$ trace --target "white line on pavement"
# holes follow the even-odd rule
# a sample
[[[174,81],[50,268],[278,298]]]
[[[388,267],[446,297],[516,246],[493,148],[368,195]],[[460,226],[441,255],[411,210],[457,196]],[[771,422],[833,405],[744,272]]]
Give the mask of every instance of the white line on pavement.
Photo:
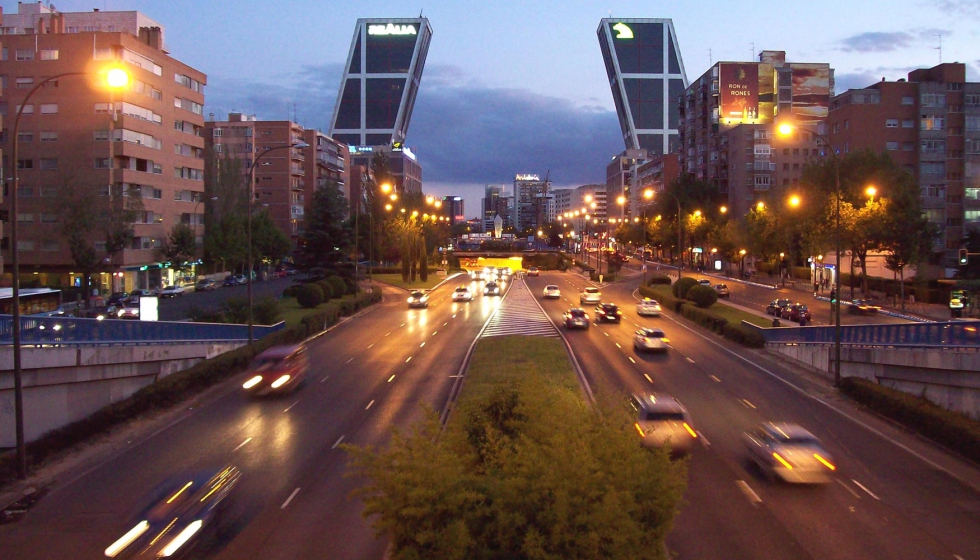
[[[298,404],[299,400],[297,400],[284,410],[284,412],[287,412],[297,404]]]
[[[334,449],[344,440],[345,436],[343,435],[332,445],[331,449]]]
[[[369,349],[373,347],[374,345],[374,343],[373,343],[366,348]]]
[[[709,375],[709,377],[715,381],[720,383],[721,381],[719,378],[713,375]]]
[[[298,486],[290,495],[284,503],[282,504],[281,509],[285,509],[293,499],[298,493],[300,489]]]
[[[849,492],[857,499],[861,499],[860,495],[848,486],[842,482],[838,479],[834,480]]]
[[[616,347],[621,349],[622,348],[620,344],[619,343],[615,343]]]
[[[630,356],[628,357],[630,361],[634,364],[636,364],[636,362],[634,358]]]
[[[388,383],[390,383],[395,379],[396,375],[394,374],[388,379]]]
[[[852,482],[861,489],[873,498],[880,501],[880,498],[873,493],[867,488],[857,481],[853,479],[852,478]]]
[[[644,377],[652,384],[653,382],[651,378],[648,374],[644,373]]]
[[[368,404],[365,409],[366,410],[370,409],[371,407],[375,402],[375,400],[371,400]]]
[[[695,363],[696,362],[692,359],[688,357],[687,356],[686,360],[691,363]]]
[[[321,379],[320,383],[322,383],[326,381],[330,376],[328,375]]]
[[[426,343],[424,342],[423,341],[420,345],[420,348],[424,347]]]
[[[746,482],[742,480],[737,480],[736,483],[752,504],[754,506],[763,501],[761,499],[756,492],[752,490]]]
[[[244,446],[248,443],[254,438],[250,437],[249,437],[245,440],[235,448],[234,448],[232,452],[234,453],[235,452]]]
[[[696,431],[696,432],[701,440],[701,441],[705,448],[709,447],[711,444],[703,434],[702,432],[698,431]]]
[[[741,402],[746,406],[753,409],[754,409],[758,408],[751,403],[751,402],[746,399],[740,399],[740,403]]]
[[[409,361],[413,358],[411,356],[406,359],[406,363],[411,362]]]
[[[346,362],[344,363],[351,363],[349,362],[353,361],[354,358],[353,357],[351,358]]]

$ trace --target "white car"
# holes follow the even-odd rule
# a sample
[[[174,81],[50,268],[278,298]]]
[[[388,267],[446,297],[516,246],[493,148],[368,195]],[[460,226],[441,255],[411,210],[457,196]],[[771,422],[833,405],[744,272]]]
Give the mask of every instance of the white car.
[[[767,476],[776,477],[786,482],[797,483],[823,483],[829,481],[829,476],[836,468],[833,460],[816,437],[799,425],[788,423],[766,422],[750,432],[743,434],[743,438],[748,449],[750,457]]]
[[[423,308],[428,306],[428,301],[429,297],[425,292],[419,291],[413,291],[410,295],[407,300],[408,306],[411,308]]]
[[[184,295],[184,288],[181,286],[175,285],[164,287],[160,293],[160,297],[164,298],[182,296]]]
[[[456,302],[461,301],[470,301],[473,299],[473,295],[471,291],[465,286],[460,286],[455,289],[452,295],[452,301]]]
[[[469,272],[471,279],[476,280],[483,280],[484,278],[484,271],[482,270],[470,270]]]
[[[660,317],[662,310],[661,305],[656,300],[649,298],[644,298],[643,300],[637,303],[636,311],[639,316],[647,316]]]
[[[712,286],[711,283],[710,279],[700,279],[698,282],[700,285],[710,287]]]
[[[560,288],[556,285],[547,285],[543,291],[543,297],[546,299],[558,299],[561,297],[561,293]]]
[[[670,447],[673,454],[678,455],[688,453],[694,440],[698,437],[686,408],[672,396],[660,392],[646,395],[633,395],[630,401],[631,406],[636,410],[637,414],[635,426],[642,438],[642,446],[657,448],[665,446]]]
[[[653,351],[666,352],[669,348],[669,340],[661,329],[657,328],[641,328],[634,333],[634,349],[637,351]]]
[[[593,304],[598,304],[601,302],[601,298],[602,294],[597,288],[593,287],[587,287],[580,295],[580,305]]]
[[[532,266],[527,269],[527,275],[536,277],[540,276],[540,272],[538,268]]]

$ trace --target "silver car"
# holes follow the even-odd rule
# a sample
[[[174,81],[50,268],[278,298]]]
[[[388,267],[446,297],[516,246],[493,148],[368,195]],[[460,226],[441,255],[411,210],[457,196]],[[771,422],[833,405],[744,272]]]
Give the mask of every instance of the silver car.
[[[550,298],[557,299],[561,297],[561,293],[560,288],[556,285],[547,285],[543,291],[543,297],[546,299]]]
[[[598,304],[601,302],[601,298],[602,294],[597,288],[593,287],[587,287],[580,295],[580,305],[593,304]]]
[[[636,311],[639,316],[647,316],[660,317],[662,310],[661,305],[656,300],[649,298],[645,298],[637,303]]]
[[[641,351],[653,351],[666,353],[670,347],[669,340],[662,329],[656,328],[641,328],[634,333],[634,350],[638,352]]]
[[[452,301],[456,302],[461,301],[470,301],[473,299],[473,295],[469,288],[465,286],[458,286],[454,291],[452,295]]]
[[[416,290],[410,293],[410,295],[407,299],[407,301],[409,308],[423,308],[428,306],[428,301],[429,297],[425,292]]]
[[[790,483],[822,483],[829,482],[829,475],[837,469],[832,458],[815,436],[797,424],[777,422],[766,422],[751,431],[743,434],[744,441],[748,448],[750,458],[767,476],[777,478]]]
[[[687,409],[675,398],[662,392],[643,395],[633,395],[629,403],[637,413],[635,426],[642,439],[642,446],[657,448],[665,446],[669,446],[673,454],[685,454],[689,452],[693,443],[698,437]]]

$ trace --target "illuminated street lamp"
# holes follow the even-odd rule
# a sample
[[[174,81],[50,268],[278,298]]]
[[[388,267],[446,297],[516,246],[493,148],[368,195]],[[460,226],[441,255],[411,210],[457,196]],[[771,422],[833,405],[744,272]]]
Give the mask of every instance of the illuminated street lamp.
[[[798,207],[801,203],[801,199],[798,195],[794,195],[789,198],[788,202],[791,207]]]
[[[725,214],[726,214],[728,210],[727,206],[724,206],[724,205],[719,208],[720,213]]]

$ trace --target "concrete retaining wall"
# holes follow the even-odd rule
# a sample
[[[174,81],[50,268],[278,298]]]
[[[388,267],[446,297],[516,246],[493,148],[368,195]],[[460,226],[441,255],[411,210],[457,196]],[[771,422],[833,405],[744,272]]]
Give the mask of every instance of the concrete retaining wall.
[[[933,349],[903,349],[891,347],[852,347],[844,346],[841,350],[841,376],[846,377],[860,377],[894,389],[922,397],[946,409],[963,413],[980,421],[980,352]],[[828,376],[832,376],[832,361],[833,345],[804,344],[792,345],[769,343],[765,346],[768,351],[790,358]]]
[[[22,348],[22,357],[25,439],[31,441],[51,430],[86,417],[103,407],[127,398],[140,389],[170,374],[187,369],[201,361],[242,346],[242,343],[161,345],[108,347],[56,348]],[[15,446],[15,426],[13,356],[12,348],[0,348],[0,448]]]

